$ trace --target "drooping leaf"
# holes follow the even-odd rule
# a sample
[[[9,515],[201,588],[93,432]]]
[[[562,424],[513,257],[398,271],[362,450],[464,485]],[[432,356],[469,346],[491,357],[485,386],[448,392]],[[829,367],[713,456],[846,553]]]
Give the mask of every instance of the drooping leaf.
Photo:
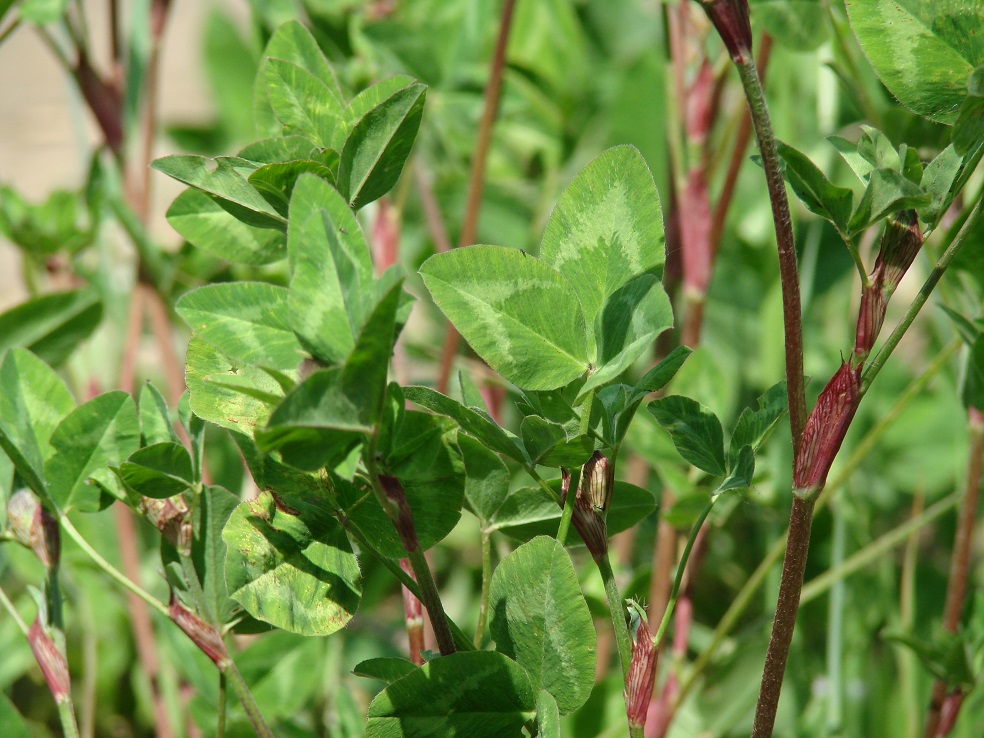
[[[360,569],[344,532],[328,511],[311,506],[301,514],[281,509],[269,492],[264,492],[256,499],[239,505],[226,523],[222,537],[227,546],[225,574],[230,596],[241,604],[252,616],[288,631],[305,635],[329,635],[344,627],[352,617],[361,599]]]
[[[470,508],[484,525],[493,519],[496,513],[508,494],[510,479],[509,471],[499,457],[484,444],[463,433],[457,435],[457,443],[463,459],[465,470],[464,496]]]
[[[191,457],[185,446],[172,442],[161,442],[140,449],[131,454],[127,460],[120,465],[120,477],[124,484],[136,493],[149,498],[166,499],[190,489],[194,482],[194,476]]]
[[[143,446],[170,441],[176,443],[180,443],[171,421],[166,401],[154,385],[148,381],[143,386],[140,391],[138,408],[141,431],[141,442]]]
[[[642,275],[609,294],[596,318],[595,334],[598,344],[598,367],[588,378],[581,390],[581,394],[614,379],[633,363],[645,350],[653,345],[660,334],[673,325],[673,310],[659,278],[651,275]]]
[[[290,323],[303,343],[322,361],[328,364],[341,363],[351,353],[360,330],[373,305],[370,285],[373,278],[373,270],[368,247],[353,213],[336,190],[317,177],[303,176],[298,181],[291,199],[288,232],[288,244],[292,274],[288,295]]]
[[[217,203],[248,225],[264,228],[283,230],[287,222],[246,179],[258,167],[253,162],[235,157],[219,157],[213,160],[198,155],[174,155],[155,160],[151,166],[174,179],[194,187],[215,198]]]
[[[520,431],[524,446],[533,464],[548,466],[566,467],[579,466],[587,461],[594,449],[594,440],[585,434],[569,437],[563,426],[531,414],[522,421]]]
[[[480,735],[486,738],[512,738],[520,734],[522,727],[533,718],[536,704],[536,694],[524,669],[506,656],[495,652],[475,651],[456,653],[428,662],[402,679],[396,681],[379,693],[369,706],[366,738],[424,738],[438,735],[448,738],[463,738]]]
[[[980,65],[972,73],[968,82],[968,95],[961,105],[953,128],[953,145],[957,154],[966,155],[979,146],[984,140],[984,65]]]
[[[517,438],[500,426],[485,412],[476,408],[464,406],[452,399],[428,387],[411,386],[403,388],[406,399],[433,412],[452,418],[461,428],[466,433],[480,441],[489,448],[505,455],[521,463],[528,461]]]
[[[44,480],[44,461],[50,454],[50,440],[53,432],[64,417],[74,409],[75,402],[65,384],[51,368],[28,350],[17,348],[7,352],[0,366],[0,446],[13,463],[18,473],[37,495],[43,499],[50,499]]]
[[[415,82],[399,90],[370,110],[354,125],[341,151],[338,178],[339,189],[356,210],[386,194],[397,182],[412,148],[422,117],[426,86]]]
[[[857,234],[883,218],[901,210],[920,208],[931,203],[932,197],[897,171],[893,169],[875,169],[870,173],[868,185],[864,192],[858,205],[848,224],[848,230],[851,235]]]
[[[201,586],[208,615],[214,623],[225,624],[232,612],[225,576],[225,568],[227,557],[227,547],[222,536],[226,524],[240,502],[237,496],[222,487],[209,485],[204,487],[195,507],[193,521],[192,559]]]
[[[984,24],[984,6],[976,0],[954,0],[947,2],[932,0],[848,0],[846,5],[852,28],[865,54],[883,83],[902,104],[921,115],[951,125],[966,94],[967,80],[974,68],[984,63],[984,40],[979,30]]]
[[[254,227],[242,222],[222,207],[212,198],[200,190],[188,189],[179,195],[168,209],[166,217],[171,227],[190,243],[214,256],[231,262],[255,265],[261,265],[276,262],[286,255],[284,234],[275,230]]]
[[[724,476],[727,472],[723,444],[723,431],[720,421],[710,410],[689,398],[676,395],[672,395],[654,401],[647,406],[650,412],[670,435],[678,452],[688,463],[714,476]]]
[[[196,333],[231,358],[250,364],[259,364],[282,370],[294,370],[302,357],[300,345],[291,329],[288,312],[288,290],[278,286],[259,282],[231,282],[207,285],[186,293],[178,301],[175,309]]]
[[[285,395],[279,383],[267,373],[255,367],[231,360],[202,338],[193,336],[188,345],[186,360],[186,381],[189,389],[190,407],[198,417],[234,431],[252,436],[255,430],[266,425],[273,404],[257,397],[257,391],[265,395],[281,398]]]
[[[826,177],[804,154],[782,142],[777,142],[778,149],[784,164],[784,175],[797,196],[810,211],[830,221],[841,232],[846,232],[853,205],[853,194],[850,189],[834,185]]]
[[[493,574],[489,592],[490,632],[499,652],[515,659],[526,671],[535,690],[544,689],[554,697],[562,714],[573,712],[587,700],[594,682],[596,637],[593,622],[568,553],[557,540],[543,536],[536,538],[518,548],[502,561]]]
[[[787,411],[787,395],[785,382],[783,381],[774,385],[758,398],[758,409],[744,408],[731,435],[728,453],[728,469],[734,469],[740,454],[746,444],[757,450]]]
[[[631,146],[619,146],[605,151],[578,173],[562,194],[547,223],[540,249],[540,258],[569,280],[581,305],[588,330],[593,332],[606,300],[634,279],[647,274],[661,280],[665,253],[663,226],[659,197],[650,171],[639,151]],[[589,340],[589,350],[594,360],[594,340]]]
[[[395,657],[378,657],[363,661],[356,665],[352,672],[357,676],[374,679],[390,684],[406,676],[416,670],[419,667],[407,659]]]
[[[749,445],[745,445],[737,452],[735,460],[729,469],[728,475],[712,494],[714,496],[733,490],[745,489],[751,487],[755,466],[755,458],[753,448]]]
[[[90,512],[99,509],[100,490],[87,482],[92,474],[107,467],[118,465],[138,448],[140,433],[135,404],[129,394],[118,390],[100,395],[73,410],[57,426],[51,436],[49,454],[45,461],[45,476],[51,498],[60,512],[64,514],[73,509]]]
[[[956,153],[954,146],[950,145],[942,151],[925,167],[920,184],[921,188],[930,194],[931,198],[930,204],[917,209],[920,218],[931,228],[935,228],[953,199],[953,186],[964,162],[962,157]]]
[[[66,292],[53,293],[29,299],[0,315],[0,355],[8,348],[19,347],[28,349],[37,356],[53,366],[59,365],[67,358],[80,342],[86,339],[98,326],[102,317],[102,302],[96,292],[90,289],[80,289]]]
[[[679,346],[673,350],[639,380],[633,388],[633,397],[640,396],[663,389],[672,379],[692,352],[688,346]]]
[[[539,535],[556,535],[562,512],[556,501],[560,494],[560,479],[547,481],[548,486],[555,491],[557,498],[551,498],[540,487],[523,487],[510,493],[496,511],[491,525],[487,527],[491,530],[497,530],[515,539],[525,541]],[[616,480],[606,521],[609,535],[613,535],[631,527],[652,513],[657,506],[652,491]],[[580,543],[580,537],[572,528],[567,539],[570,545]]]
[[[477,353],[506,379],[526,390],[548,390],[568,384],[588,369],[588,359],[584,315],[574,290],[566,279],[545,263],[517,250],[491,246],[474,246],[433,256],[419,269],[426,286],[440,308]]]

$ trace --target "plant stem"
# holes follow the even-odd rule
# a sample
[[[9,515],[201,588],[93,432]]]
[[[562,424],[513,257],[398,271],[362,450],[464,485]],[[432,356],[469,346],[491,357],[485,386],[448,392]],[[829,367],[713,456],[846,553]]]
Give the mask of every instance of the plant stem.
[[[623,684],[628,680],[632,652],[631,643],[625,616],[623,602],[619,592],[609,557],[606,553],[595,558],[595,560],[603,580],[609,607],[623,675]]]
[[[482,551],[482,583],[478,619],[473,644],[475,649],[481,649],[487,620],[490,591],[490,582],[492,573],[491,560],[491,531],[483,529],[481,541]]]
[[[222,671],[226,676],[233,690],[237,695],[251,723],[258,738],[273,738],[273,734],[262,715],[248,686],[232,660],[228,659],[222,667]]]
[[[963,245],[969,234],[975,230],[984,210],[984,196],[979,196],[972,212],[939,259],[905,313],[862,376],[860,390],[862,397],[899,343],[927,300],[944,273]]]
[[[782,172],[763,87],[754,61],[749,54],[747,59],[736,64],[745,94],[758,143],[771,201],[776,235],[783,305],[784,334],[788,403],[794,459],[798,452],[806,417],[803,359],[802,319],[797,261],[790,213]]]
[[[951,559],[943,617],[943,631],[950,633],[957,633],[965,600],[972,548],[973,534],[976,520],[984,455],[984,415],[972,406],[969,410],[968,428],[970,439],[968,454],[967,472],[962,502],[960,508]],[[944,733],[939,729],[945,701],[951,691],[943,680],[937,680],[934,684],[924,731],[924,738],[932,738]]]
[[[437,642],[442,655],[447,655],[455,653],[456,649],[454,641],[437,587],[423,552],[419,547],[408,552],[408,557],[420,587],[420,599],[429,613]]]
[[[558,542],[562,545],[566,545],[567,536],[569,532],[582,472],[580,467],[575,467],[571,469],[567,495],[563,503],[563,510],[558,530],[557,537]]]
[[[765,664],[751,738],[769,738],[772,734],[786,664],[793,635],[808,554],[811,526],[816,496],[806,499],[793,495],[787,543],[774,622]]]
[[[67,517],[63,515],[59,519],[62,527],[79,546],[97,565],[102,570],[126,589],[139,597],[164,617],[170,619],[167,606],[133,582],[113,566],[94,549],[88,543],[77,530]]]
[[[708,502],[693,526],[679,563],[665,611],[657,631],[654,636],[654,645],[659,648],[676,604],[687,564],[696,539],[701,528],[716,502],[717,497],[712,497]]]
[[[63,730],[64,738],[79,738],[79,733],[73,705],[71,698],[67,698],[56,703],[60,722]]]
[[[29,628],[20,616],[12,602],[9,598],[4,590],[0,586],[0,602],[8,612],[15,623],[25,637],[28,636]]]
[[[217,711],[216,738],[223,738],[225,729],[227,706],[227,679],[226,674],[220,671],[219,676],[218,698]]]

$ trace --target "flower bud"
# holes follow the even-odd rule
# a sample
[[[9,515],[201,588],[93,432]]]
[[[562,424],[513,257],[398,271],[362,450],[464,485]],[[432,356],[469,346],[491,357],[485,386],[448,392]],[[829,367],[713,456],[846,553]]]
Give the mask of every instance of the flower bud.
[[[897,214],[894,220],[887,225],[881,241],[875,267],[871,275],[871,281],[878,288],[887,293],[885,298],[886,302],[895,290],[921,248],[923,239],[918,224],[918,219],[914,210],[907,210]]]
[[[379,479],[384,492],[389,500],[396,505],[397,513],[397,519],[393,521],[405,550],[409,553],[415,551],[419,546],[412,515],[405,493],[398,479],[392,476],[380,475]]]
[[[71,687],[67,663],[64,656],[41,623],[39,619],[35,619],[28,633],[28,640],[33,654],[40,668],[51,693],[57,704],[69,699]]]
[[[734,63],[744,63],[751,60],[752,38],[749,15],[748,0],[698,0],[724,43]]]
[[[20,489],[12,495],[8,501],[7,512],[9,530],[12,537],[21,544],[32,549],[45,567],[50,569],[58,565],[60,557],[60,537],[57,520],[45,510],[33,493],[26,489]]]
[[[181,604],[172,592],[168,608],[168,613],[172,620],[220,669],[224,668],[228,657],[228,652],[221,635],[215,627],[200,618],[194,613]]]
[[[642,728],[645,724],[654,686],[658,656],[658,652],[655,646],[653,635],[640,608],[634,607],[630,600],[630,609],[634,631],[632,637],[632,649],[629,669],[624,690],[624,699],[626,706],[628,721],[631,728]]]
[[[866,359],[871,351],[883,324],[886,312],[888,297],[884,291],[873,285],[868,285],[863,288],[856,330],[856,337],[854,351],[855,358],[854,363],[858,364]]]
[[[572,515],[572,522],[592,556],[596,559],[607,554],[608,540],[606,518],[611,499],[614,482],[614,467],[601,452],[596,451],[583,466]],[[571,477],[567,470],[562,469],[562,502],[566,502]]]
[[[854,367],[850,362],[842,362],[841,366],[825,387],[807,421],[794,466],[794,482],[795,492],[798,496],[809,497],[823,488],[829,470],[846,434],[860,401],[860,386],[861,366]]]
[[[193,532],[187,505],[182,496],[178,495],[167,499],[160,499],[141,497],[138,503],[138,509],[161,533],[163,538],[183,553],[190,553]]]

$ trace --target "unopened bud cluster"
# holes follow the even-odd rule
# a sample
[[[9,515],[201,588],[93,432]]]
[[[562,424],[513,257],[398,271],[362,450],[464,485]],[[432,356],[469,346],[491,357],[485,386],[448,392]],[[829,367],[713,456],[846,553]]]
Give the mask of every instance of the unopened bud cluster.
[[[864,361],[870,353],[883,324],[888,302],[917,255],[923,241],[915,211],[902,211],[888,224],[882,238],[875,266],[869,277],[869,283],[863,287],[857,326],[854,352],[856,364]]]
[[[193,612],[180,603],[178,599],[172,593],[168,609],[168,613],[172,620],[199,648],[211,660],[220,668],[224,668],[228,659],[228,651],[220,633],[214,626],[201,619]]]
[[[193,532],[188,505],[180,495],[165,499],[160,499],[141,497],[138,503],[138,509],[161,533],[163,538],[183,553],[190,553]]]
[[[36,619],[29,630],[28,639],[32,652],[52,695],[56,702],[63,702],[69,698],[71,688],[67,663],[63,654],[56,645],[51,636],[41,623],[40,619]]]
[[[645,724],[654,686],[658,654],[650,628],[641,609],[632,609],[634,629],[629,669],[624,690],[624,697],[629,725],[633,728],[642,728]]]
[[[608,539],[606,519],[614,485],[614,466],[601,452],[596,451],[583,466],[578,489],[575,496],[572,522],[592,556],[597,559],[606,555],[608,548]],[[566,502],[566,498],[569,491],[571,477],[567,470],[562,470],[562,502]]]
[[[14,540],[33,550],[43,565],[49,569],[57,567],[60,557],[60,537],[57,520],[45,510],[33,493],[26,489],[20,489],[10,497],[7,507],[7,514],[9,533]]]

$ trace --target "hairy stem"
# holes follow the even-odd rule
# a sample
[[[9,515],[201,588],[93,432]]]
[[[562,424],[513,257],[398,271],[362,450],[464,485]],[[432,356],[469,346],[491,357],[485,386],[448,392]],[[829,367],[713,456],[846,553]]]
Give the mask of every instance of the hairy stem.
[[[478,619],[473,644],[476,649],[481,649],[487,620],[490,591],[490,584],[492,572],[491,559],[491,532],[483,529],[481,542],[482,550],[482,581]]]
[[[222,670],[233,690],[237,695],[249,719],[258,738],[273,738],[273,734],[262,715],[253,696],[240,672],[232,661],[228,659],[223,666]]]
[[[609,607],[624,681],[628,679],[632,651],[630,638],[626,621],[624,605],[618,589],[611,563],[607,553],[594,558],[602,577]]]

